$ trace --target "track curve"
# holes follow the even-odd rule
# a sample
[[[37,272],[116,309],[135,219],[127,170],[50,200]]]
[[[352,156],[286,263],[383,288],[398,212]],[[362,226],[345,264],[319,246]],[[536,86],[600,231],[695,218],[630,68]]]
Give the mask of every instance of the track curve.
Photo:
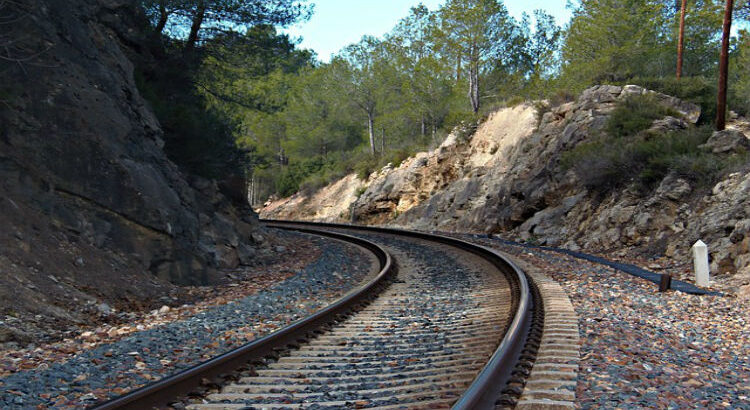
[[[342,225],[273,221],[262,221],[269,227],[297,230],[325,235],[357,243],[376,253],[382,268],[375,278],[320,312],[231,352],[104,404],[97,408],[141,408],[166,405],[210,379],[221,386],[188,407],[193,409],[242,408],[453,408],[464,409],[492,408],[507,385],[525,342],[531,318],[531,295],[525,275],[511,262],[493,250],[452,238],[410,231]],[[230,379],[220,376],[234,372]],[[398,261],[398,270],[394,269],[394,259]]]

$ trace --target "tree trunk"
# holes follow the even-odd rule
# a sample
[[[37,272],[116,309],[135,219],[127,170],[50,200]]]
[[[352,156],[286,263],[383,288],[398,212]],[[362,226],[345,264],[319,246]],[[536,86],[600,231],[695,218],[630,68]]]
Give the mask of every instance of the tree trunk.
[[[386,143],[386,136],[385,129],[383,126],[381,129],[381,151],[382,155],[385,155]]]
[[[457,57],[456,72],[456,83],[459,83],[461,80],[462,59],[460,52]]]
[[[255,176],[254,171],[250,179],[250,183],[248,199],[251,209],[255,204],[255,188],[256,190],[255,183]]]
[[[159,19],[156,26],[155,30],[158,34],[162,33],[165,27],[168,20],[168,13],[165,4],[165,0],[161,0],[159,4]]]
[[[198,39],[198,33],[200,29],[205,16],[206,9],[205,2],[201,0],[198,4],[195,15],[193,16],[192,23],[189,35],[187,40],[186,47],[186,51],[191,51],[193,50]]]
[[[370,152],[373,157],[376,153],[375,148],[374,124],[374,112],[370,111],[367,112],[368,118],[368,128],[370,148]]]
[[[422,114],[421,117],[421,135],[423,138],[426,134],[426,123],[424,114]]]
[[[717,100],[717,106],[716,129],[720,131],[725,129],[726,115],[727,84],[728,70],[728,55],[733,5],[733,0],[726,0],[726,5],[723,26],[722,44],[721,49],[719,69],[719,80]]]
[[[473,112],[476,114],[478,112],[480,104],[479,103],[479,97],[478,74],[478,67],[473,61],[470,65],[469,74],[469,97]]]
[[[677,80],[680,80],[682,75],[683,57],[684,34],[685,20],[686,8],[686,4],[687,0],[682,0],[681,7],[680,17],[679,32],[678,42],[677,59],[677,67],[676,76]]]

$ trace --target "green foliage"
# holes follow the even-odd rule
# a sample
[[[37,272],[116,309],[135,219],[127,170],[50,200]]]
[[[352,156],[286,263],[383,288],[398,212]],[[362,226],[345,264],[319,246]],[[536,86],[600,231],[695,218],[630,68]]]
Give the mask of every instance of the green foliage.
[[[366,186],[359,186],[355,192],[356,199],[360,197],[366,192],[367,188]]]
[[[234,125],[230,119],[210,108],[193,87],[194,66],[182,59],[170,59],[163,62],[147,71],[143,70],[136,71],[136,82],[142,94],[151,104],[162,126],[164,133],[165,151],[169,158],[186,171],[207,178],[221,179],[231,175],[244,176],[248,160],[246,152],[236,146],[232,131]]]
[[[605,132],[590,142],[582,143],[562,154],[561,164],[564,169],[572,169],[583,183],[590,189],[605,192],[628,185],[632,185],[641,189],[652,189],[668,175],[673,174],[707,186],[714,182],[737,162],[738,158],[721,156],[708,152],[700,148],[712,134],[711,125],[663,133],[645,132],[655,120],[675,113],[659,104],[654,97],[647,94],[629,97],[619,103],[605,125]]]
[[[511,58],[507,59],[503,57],[515,55],[522,49],[525,41],[516,22],[509,14],[503,3],[496,0],[449,0],[440,10],[440,26],[436,29],[437,42],[443,54],[451,60],[460,62],[456,70],[464,70],[468,79],[468,94],[472,112],[478,112],[480,106],[482,90],[480,72],[490,70],[494,64],[502,64],[506,71],[510,71],[518,60]]]
[[[738,38],[736,50],[731,56],[730,79],[730,99],[729,104],[730,108],[742,115],[746,116],[750,115],[750,32],[746,30],[741,30]],[[750,3],[746,6],[750,9]]]
[[[649,128],[654,120],[662,118],[666,116],[679,116],[679,114],[659,103],[653,95],[645,94],[647,95],[632,95],[619,102],[607,121],[606,128],[607,133],[614,137],[619,138],[636,135],[638,133]]]
[[[388,153],[383,162],[392,164],[393,167],[397,167],[401,165],[405,160],[412,156],[416,155],[416,150],[407,148],[399,148],[401,149],[394,150]]]
[[[276,183],[276,192],[283,196],[288,196],[300,190],[301,185],[306,182],[308,183],[308,189],[316,184],[315,179],[310,177],[316,174],[324,175],[325,171],[331,169],[332,163],[324,158],[319,156],[302,161],[296,162],[282,168],[278,171],[279,176]]]
[[[268,1],[213,0],[206,2],[208,19],[201,24],[196,53],[180,53],[187,30],[198,15],[197,0],[141,0],[155,26],[165,14],[169,23],[157,31],[168,35],[169,58],[155,70],[143,70],[138,82],[165,126],[168,154],[184,168],[210,177],[250,170],[260,198],[271,194],[289,195],[300,190],[309,193],[351,171],[363,179],[390,162],[396,167],[414,152],[438,145],[454,128],[460,138],[469,139],[482,119],[496,109],[534,100],[540,116],[552,107],[573,100],[580,90],[598,83],[636,84],[701,105],[701,123],[712,121],[715,110],[715,77],[722,1],[708,0],[689,5],[683,81],[674,81],[677,13],[673,3],[653,0],[583,0],[573,5],[573,19],[564,30],[542,9],[514,20],[499,0],[449,0],[435,12],[418,4],[383,38],[366,37],[335,55],[329,63],[316,62],[313,52],[298,49],[294,41],[273,28],[307,16],[307,1],[280,0]],[[578,161],[602,172],[588,173],[592,186],[621,185],[631,179],[646,187],[667,171],[692,175],[709,170],[711,157],[679,144],[698,137],[641,135],[654,119],[677,114],[664,109],[651,96],[628,99],[612,114],[605,135],[566,154],[570,166]],[[742,31],[731,55],[730,108],[744,114],[750,110],[750,57],[747,32]],[[248,9],[236,8],[242,2]]]
[[[637,77],[626,82],[639,85],[648,89],[656,91],[694,103],[701,107],[701,115],[698,122],[700,124],[706,124],[711,122],[715,119],[716,113],[716,104],[717,82],[714,78],[698,77],[684,77],[679,81],[674,77],[653,78]]]
[[[601,136],[593,142],[583,143],[564,153],[560,162],[564,169],[572,169],[583,183],[590,189],[604,193],[630,184],[640,189],[652,189],[662,181],[669,173],[688,179],[705,186],[716,182],[721,175],[742,159],[732,157],[727,158],[702,150],[699,146],[707,141],[712,132],[710,126],[652,135],[640,134],[636,136],[625,137]]]
[[[360,180],[366,181],[373,172],[377,170],[380,163],[377,158],[369,156],[364,158],[361,158],[353,163],[352,169],[357,175]]]
[[[573,17],[565,34],[562,57],[564,62],[561,78],[566,87],[578,91],[595,84],[617,82],[636,83],[631,80],[635,77],[661,78],[674,76],[676,61],[676,49],[679,9],[674,3],[651,0],[582,0],[573,11]],[[686,22],[685,44],[683,74],[687,76],[705,76],[715,73],[718,57],[723,1],[708,0],[690,4]]]
[[[237,31],[244,27],[251,27],[262,25],[286,26],[300,20],[305,20],[311,15],[312,7],[306,4],[306,0],[140,0],[139,2],[159,33],[164,32],[173,38],[184,38],[186,28],[192,27],[197,35],[202,28],[201,38],[205,39],[212,38],[215,34]]]

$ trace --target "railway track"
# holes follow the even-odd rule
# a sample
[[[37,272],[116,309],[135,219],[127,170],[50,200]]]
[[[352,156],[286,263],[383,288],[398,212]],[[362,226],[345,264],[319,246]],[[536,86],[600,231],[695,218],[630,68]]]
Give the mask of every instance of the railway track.
[[[380,260],[380,272],[368,282],[320,312],[226,354],[101,405],[99,409],[122,408],[142,408],[174,404],[178,398],[191,409],[248,408],[268,409],[313,408],[494,408],[496,404],[512,404],[524,382],[518,377],[527,374],[535,350],[526,346],[531,323],[532,293],[523,273],[511,262],[490,249],[451,238],[407,231],[337,225],[265,221],[269,227],[306,231],[356,243],[371,250]],[[204,385],[202,396],[186,399],[186,394]]]

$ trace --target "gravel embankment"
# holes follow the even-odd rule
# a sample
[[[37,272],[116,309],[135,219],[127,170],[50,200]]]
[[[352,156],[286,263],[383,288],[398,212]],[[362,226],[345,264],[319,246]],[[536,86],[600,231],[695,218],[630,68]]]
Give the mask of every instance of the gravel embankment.
[[[256,366],[252,376],[259,375],[263,380],[256,380],[248,375],[239,382],[242,386],[226,386],[223,393],[207,397],[214,404],[229,403],[256,408],[303,405],[311,409],[369,408],[385,406],[408,408],[445,408],[460,396],[491,355],[504,334],[504,321],[487,317],[508,317],[510,313],[509,299],[511,291],[505,278],[500,275],[486,273],[496,271],[492,265],[476,256],[445,246],[436,247],[421,241],[402,240],[386,236],[352,233],[388,247],[398,262],[399,268],[396,280],[375,302],[336,326],[323,337],[312,340],[299,351],[292,351],[288,361],[273,362],[266,368]],[[246,386],[255,384],[252,393],[243,396]],[[477,343],[478,339],[496,344]]]
[[[582,408],[730,408],[750,409],[750,303],[730,296],[696,296],[674,291],[659,293],[655,284],[608,267],[557,253],[502,244],[497,241],[484,239],[483,243],[525,259],[544,269],[545,273],[562,285],[571,299],[578,315],[581,335],[581,366],[577,387],[577,401]]]
[[[251,295],[206,309],[190,317],[132,333],[112,343],[100,343],[91,349],[73,354],[67,360],[45,363],[32,370],[22,370],[0,377],[0,408],[57,407],[82,407],[103,399],[117,395],[188,367],[217,354],[225,352],[307,315],[347,292],[366,277],[371,267],[370,258],[364,258],[359,249],[326,239],[312,239],[321,250],[318,258],[285,280]]]

